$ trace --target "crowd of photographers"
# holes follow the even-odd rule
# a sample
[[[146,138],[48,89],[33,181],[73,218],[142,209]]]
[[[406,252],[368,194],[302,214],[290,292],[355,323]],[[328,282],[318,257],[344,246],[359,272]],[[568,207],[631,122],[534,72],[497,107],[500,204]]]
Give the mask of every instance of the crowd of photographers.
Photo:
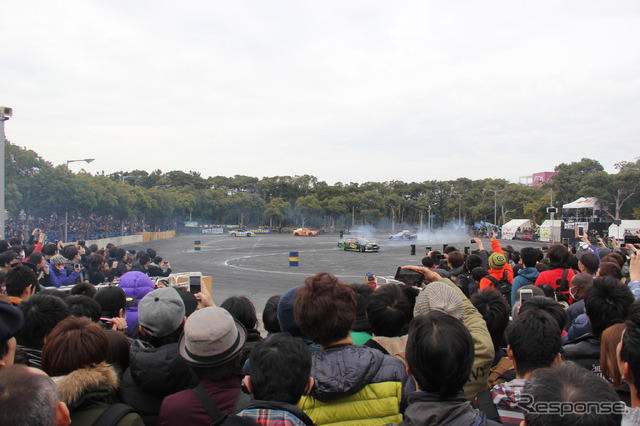
[[[592,425],[640,424],[640,399],[635,377],[640,377],[640,263],[635,245],[607,246],[603,240],[594,245],[585,238],[572,248],[555,244],[543,250],[528,246],[518,251],[491,236],[489,250],[478,237],[473,239],[474,248],[466,254],[452,246],[428,254],[420,264],[400,267],[395,282],[379,285],[371,272],[361,283],[345,284],[326,271],[306,278],[302,284],[268,299],[261,318],[266,335],[259,331],[256,310],[249,297],[233,296],[216,307],[206,291],[194,294],[182,288],[160,286],[150,277],[167,276],[172,268],[151,249],[133,254],[117,247],[46,244],[36,230],[29,241],[0,241],[0,280],[4,295],[0,301],[0,424],[83,425],[99,424],[128,425],[317,425],[334,424],[357,425],[494,425]]]

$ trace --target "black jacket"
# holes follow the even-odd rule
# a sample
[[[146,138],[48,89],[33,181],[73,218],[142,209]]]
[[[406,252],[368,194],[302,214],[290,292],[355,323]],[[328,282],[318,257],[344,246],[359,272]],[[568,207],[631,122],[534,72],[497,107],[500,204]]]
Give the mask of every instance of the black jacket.
[[[161,404],[164,397],[177,392],[197,386],[198,380],[191,372],[186,361],[179,355],[177,342],[155,348],[139,340],[132,341],[130,353],[130,367],[125,370],[120,388],[119,396],[123,402],[133,407],[142,417],[146,425],[156,425]]]
[[[588,333],[568,343],[563,346],[564,358],[569,361],[572,361],[582,366],[595,373],[600,374],[600,340],[592,334]]]
[[[401,425],[421,426],[422,425],[450,425],[465,426],[463,425],[475,426],[486,425],[490,426],[499,425],[496,422],[486,419],[484,414],[478,410],[473,408],[461,391],[456,397],[443,400],[440,399],[437,393],[418,391],[409,394],[409,405],[406,410],[404,416],[404,420]]]

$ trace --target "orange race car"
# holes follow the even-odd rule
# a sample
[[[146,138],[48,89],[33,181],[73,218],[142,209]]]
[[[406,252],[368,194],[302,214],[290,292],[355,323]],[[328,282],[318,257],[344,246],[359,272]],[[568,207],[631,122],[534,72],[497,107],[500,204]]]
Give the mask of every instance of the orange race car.
[[[307,228],[299,228],[294,230],[292,233],[295,236],[318,236],[319,232],[318,230],[311,230]]]

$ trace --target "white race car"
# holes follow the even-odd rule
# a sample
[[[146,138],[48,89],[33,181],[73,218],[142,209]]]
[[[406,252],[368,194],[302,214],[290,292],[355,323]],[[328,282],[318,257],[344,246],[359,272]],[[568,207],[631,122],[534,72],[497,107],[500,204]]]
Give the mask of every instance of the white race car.
[[[230,231],[229,232],[229,236],[235,237],[239,236],[243,236],[250,237],[255,235],[255,233],[254,232],[243,229],[235,229]]]
[[[414,233],[408,230],[402,230],[402,231],[396,234],[389,236],[390,241],[391,240],[408,240],[417,239],[417,234]]]

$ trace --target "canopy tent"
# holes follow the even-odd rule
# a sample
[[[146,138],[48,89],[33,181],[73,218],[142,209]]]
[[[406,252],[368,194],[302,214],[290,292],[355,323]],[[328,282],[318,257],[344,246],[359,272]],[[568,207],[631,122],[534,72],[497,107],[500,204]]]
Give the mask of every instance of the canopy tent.
[[[620,225],[618,226],[614,224],[610,225],[608,229],[608,235],[611,237],[615,237],[618,239],[623,239],[626,231],[634,234],[640,230],[640,220],[622,220]]]
[[[519,227],[521,232],[526,228],[531,228],[532,226],[531,221],[527,219],[513,219],[506,223],[502,227],[502,232],[501,239],[513,239]]]
[[[598,210],[600,210],[600,206],[599,206],[597,198],[593,197],[582,197],[572,202],[563,205],[562,209],[577,209],[588,208]]]
[[[551,241],[552,231],[552,221],[547,218],[540,226],[540,235],[539,237],[540,241]],[[561,220],[557,219],[553,221],[553,237],[557,239],[561,234]]]

